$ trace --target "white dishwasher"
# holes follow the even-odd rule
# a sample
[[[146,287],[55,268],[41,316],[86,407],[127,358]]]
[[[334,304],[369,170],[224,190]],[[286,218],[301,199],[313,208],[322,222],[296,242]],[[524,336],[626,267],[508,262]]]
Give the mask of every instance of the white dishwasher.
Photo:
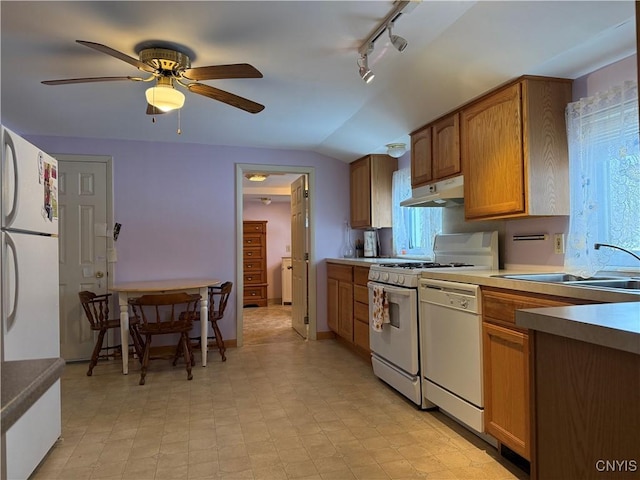
[[[428,279],[421,279],[419,291],[419,323],[420,327],[423,394],[425,398],[477,432],[482,433],[484,429],[484,417],[482,367],[482,332],[480,288],[476,285]]]

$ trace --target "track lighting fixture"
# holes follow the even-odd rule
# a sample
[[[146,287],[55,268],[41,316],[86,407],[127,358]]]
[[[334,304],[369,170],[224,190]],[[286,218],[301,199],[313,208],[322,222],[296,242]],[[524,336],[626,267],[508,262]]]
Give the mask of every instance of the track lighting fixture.
[[[408,43],[404,38],[393,34],[391,30],[395,23],[401,16],[410,12],[421,1],[398,0],[394,0],[392,9],[387,15],[375,28],[361,45],[358,51],[360,56],[358,60],[359,69],[359,73],[361,77],[366,83],[370,83],[373,78],[373,74],[368,67],[368,55],[373,51],[375,42],[383,35],[385,30],[388,30],[389,37],[391,42],[396,49],[401,52],[405,49]]]
[[[396,35],[392,34],[392,28],[393,24],[391,22],[387,27],[387,29],[389,34],[389,38],[393,46],[400,52],[401,52],[407,47],[408,43],[403,37]]]
[[[359,74],[362,79],[368,84],[373,80],[375,76],[368,66],[368,55],[365,53],[360,56],[358,61],[359,69]]]

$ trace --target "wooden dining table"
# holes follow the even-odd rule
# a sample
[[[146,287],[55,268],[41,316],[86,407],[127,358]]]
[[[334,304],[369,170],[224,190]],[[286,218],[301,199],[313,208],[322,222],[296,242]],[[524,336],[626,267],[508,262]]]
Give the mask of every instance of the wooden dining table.
[[[132,281],[113,284],[109,289],[118,293],[118,298],[120,310],[120,318],[121,340],[123,347],[129,344],[129,298],[138,297],[144,294],[156,294],[182,291],[192,293],[197,293],[201,294],[200,313],[200,319],[208,319],[208,287],[222,284],[222,280],[211,278],[187,278],[183,279],[175,279]],[[207,353],[208,321],[201,321],[202,367],[207,365]],[[122,348],[122,366],[123,374],[128,374],[128,348]]]

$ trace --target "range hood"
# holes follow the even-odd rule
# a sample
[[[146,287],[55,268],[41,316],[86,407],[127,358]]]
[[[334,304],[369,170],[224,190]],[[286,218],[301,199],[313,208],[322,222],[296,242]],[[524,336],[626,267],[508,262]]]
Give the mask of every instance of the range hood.
[[[401,206],[410,207],[445,207],[458,206],[463,204],[464,189],[463,176],[461,175],[457,177],[447,179],[431,184],[412,189],[412,196],[400,203]]]

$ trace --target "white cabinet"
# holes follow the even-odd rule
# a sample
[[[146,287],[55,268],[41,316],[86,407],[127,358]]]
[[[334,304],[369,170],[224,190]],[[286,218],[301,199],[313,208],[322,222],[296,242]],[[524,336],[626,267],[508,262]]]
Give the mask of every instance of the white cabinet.
[[[282,272],[282,304],[291,304],[292,300],[292,261],[291,257],[282,257],[282,264],[281,268]]]

